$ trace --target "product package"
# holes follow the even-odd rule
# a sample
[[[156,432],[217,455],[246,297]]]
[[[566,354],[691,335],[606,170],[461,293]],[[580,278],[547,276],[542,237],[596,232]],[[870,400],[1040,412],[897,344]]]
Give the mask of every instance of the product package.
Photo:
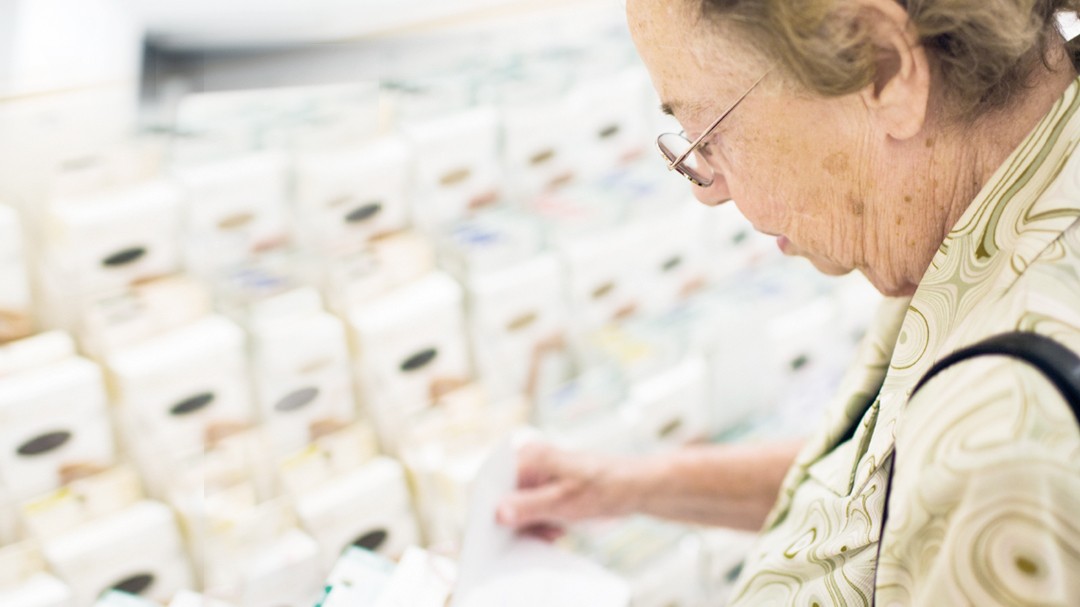
[[[305,248],[332,257],[353,252],[375,237],[384,236],[406,229],[409,224],[408,190],[410,181],[411,159],[409,149],[401,139],[388,137],[364,145],[305,154],[297,158],[294,169],[295,202]]]
[[[670,449],[696,441],[702,441],[710,438],[711,422],[707,399],[709,391],[707,376],[708,367],[704,359],[699,357],[688,357],[672,368],[649,378],[636,382],[630,386],[628,399],[620,407],[620,413],[635,430],[640,448],[647,451]]]
[[[352,472],[333,479],[319,487],[294,496],[295,509],[302,525],[319,543],[324,566],[329,568],[348,547],[355,546],[393,558],[400,557],[407,547],[418,543],[419,539],[404,470],[396,460],[380,457],[366,463]]]
[[[26,337],[31,333],[34,325],[30,287],[27,269],[26,257],[23,247],[22,231],[17,212],[10,207],[0,206],[0,344]]]
[[[72,357],[5,377],[0,382],[0,479],[16,499],[26,499],[57,488],[74,480],[103,471],[114,463],[115,449],[101,372],[97,366],[84,359]]]
[[[428,546],[451,551],[460,547],[469,511],[469,495],[481,464],[501,438],[524,426],[528,420],[528,406],[521,398],[492,400],[480,385],[472,384],[444,396],[433,408],[414,417],[403,439],[402,458],[409,470],[416,497],[417,510]]]
[[[193,324],[175,330],[109,356],[105,364],[116,404],[120,407],[119,414],[129,429],[127,441],[141,459],[153,460],[152,454],[202,452],[220,438],[249,426],[253,419],[243,332],[237,325],[221,317],[212,316]]]
[[[573,362],[569,350],[569,316],[563,295],[561,269],[557,259],[551,255],[543,255],[498,271],[473,277],[466,283],[468,320],[473,356],[479,377],[495,399],[521,394],[533,397],[548,392],[570,378],[573,371]]]
[[[103,592],[113,589],[142,596],[163,603],[179,590],[191,587],[193,580],[172,512],[163,503],[142,501],[117,512],[89,521],[43,542],[43,552],[50,566],[74,591],[76,605],[89,605]]]
[[[249,324],[251,362],[258,408],[267,434],[274,450],[279,453],[287,453],[303,448],[321,433],[349,425],[356,416],[346,332],[343,323],[336,317],[323,312],[318,294],[314,289],[304,288],[277,297],[290,299],[287,305],[277,305],[279,312],[268,312],[273,302],[267,302]]]
[[[201,276],[216,276],[228,269],[273,250],[286,246],[290,239],[290,221],[287,214],[287,166],[285,156],[273,153],[261,153],[177,170],[176,178],[182,189],[185,202],[185,245],[187,268]]]
[[[155,181],[73,198],[55,200],[50,204],[45,231],[45,266],[49,274],[48,289],[52,298],[76,298],[126,287],[135,283],[172,274],[178,271],[181,263],[179,233],[180,196],[178,190],[164,181]]]
[[[405,125],[403,132],[411,147],[415,163],[412,217],[414,224],[427,231],[470,215],[497,202],[501,195],[500,175],[497,144],[498,128],[498,115],[493,108],[477,108],[463,112]]]
[[[368,304],[352,308],[349,318],[355,356],[356,374],[364,407],[374,421],[384,448],[391,453],[395,452],[406,421],[412,416],[428,407],[441,396],[467,383],[471,375],[463,318],[463,295],[461,287],[446,274],[434,272],[427,277],[389,293]]]
[[[23,542],[18,544],[4,545],[0,544],[0,604],[15,607],[74,607],[72,591],[68,586],[52,575],[45,572],[45,564],[37,545],[31,542]]]

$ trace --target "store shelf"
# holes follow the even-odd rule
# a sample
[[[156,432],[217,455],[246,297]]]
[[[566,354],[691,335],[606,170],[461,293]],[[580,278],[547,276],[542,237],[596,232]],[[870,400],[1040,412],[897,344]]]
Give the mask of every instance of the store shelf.
[[[145,22],[152,42],[159,47],[177,51],[265,48],[327,42],[335,42],[457,25],[477,16],[512,13],[557,5],[576,4],[567,0],[540,2],[533,0],[398,0],[392,3],[381,0],[232,0],[224,3],[211,0],[197,0],[181,3],[170,0],[130,0]]]

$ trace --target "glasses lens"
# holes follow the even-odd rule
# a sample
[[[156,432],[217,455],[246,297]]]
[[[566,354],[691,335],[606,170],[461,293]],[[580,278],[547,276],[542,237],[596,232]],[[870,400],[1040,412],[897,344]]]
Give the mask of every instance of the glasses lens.
[[[713,171],[699,152],[696,150],[685,158],[683,162],[673,168],[698,185],[704,187],[711,185],[713,178]],[[658,138],[657,143],[660,150],[667,159],[669,164],[673,162],[691,148],[691,142],[681,135],[673,133],[665,133]]]

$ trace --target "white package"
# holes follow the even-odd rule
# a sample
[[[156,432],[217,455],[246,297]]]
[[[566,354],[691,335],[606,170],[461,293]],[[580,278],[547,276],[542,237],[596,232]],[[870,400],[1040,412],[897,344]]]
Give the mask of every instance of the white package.
[[[410,221],[407,195],[411,168],[409,150],[404,142],[396,138],[386,138],[364,146],[307,154],[297,159],[295,169],[295,186],[296,202],[306,248],[333,255],[345,251],[353,251],[371,238],[405,229]]]
[[[662,217],[654,217],[641,221],[630,229],[638,231],[639,257],[632,265],[638,269],[635,279],[643,312],[647,314],[663,314],[678,306],[707,285],[710,262],[699,233],[697,208],[677,207]]]
[[[457,566],[448,558],[429,552],[417,547],[409,547],[398,564],[374,607],[445,607],[457,576]]]
[[[567,271],[567,286],[570,305],[576,333],[583,334],[632,317],[641,310],[640,285],[632,264],[639,256],[639,234],[633,230],[619,229],[576,239],[561,248],[561,255]]]
[[[75,607],[71,590],[62,582],[44,570],[44,563],[37,546],[29,542],[0,546],[0,605],[7,607]]]
[[[136,436],[130,437],[143,448],[176,453],[202,450],[211,438],[250,423],[252,417],[243,332],[231,322],[216,315],[109,356],[106,362],[116,402],[133,422]]]
[[[415,495],[418,513],[427,545],[450,549],[460,545],[469,511],[469,493],[479,468],[493,446],[507,434],[524,426],[527,420],[527,404],[519,397],[491,403],[480,384],[471,384],[444,397],[436,407],[410,425],[402,450],[402,458],[410,472],[410,479]]]
[[[207,315],[211,309],[210,293],[204,284],[186,275],[174,275],[138,283],[128,288],[104,294],[99,297],[87,297],[82,300],[77,319],[79,341],[84,351],[96,360],[101,360],[110,354],[180,327]]]
[[[61,331],[48,331],[0,346],[0,377],[18,373],[69,358],[76,354],[75,342],[68,333]]]
[[[384,446],[392,452],[408,418],[422,411],[441,395],[467,382],[470,374],[462,311],[463,295],[461,287],[445,274],[432,272],[428,277],[394,291],[369,304],[353,308],[349,317],[356,354],[357,378],[365,407],[374,420]]]
[[[346,475],[333,479],[319,487],[296,497],[296,511],[303,526],[319,543],[324,566],[329,567],[349,546],[356,546],[394,558],[399,557],[408,546],[418,543],[419,537],[414,519],[404,470],[398,462],[390,458],[380,457],[365,464],[360,468]]]
[[[252,553],[244,575],[242,595],[233,600],[238,607],[310,607],[321,589],[321,577],[324,570],[319,563],[318,545],[310,536],[296,529],[285,532],[275,541]]]
[[[698,545],[691,537],[685,539],[663,553],[655,556],[642,566],[631,572],[627,572],[625,576],[631,587],[633,607],[697,607],[703,598],[702,580],[700,579],[701,555]]]
[[[289,241],[289,222],[286,212],[286,160],[276,153],[263,153],[184,169],[177,172],[176,177],[182,188],[185,201],[186,255],[189,268],[202,275],[212,275],[223,269],[284,245]]]
[[[758,268],[782,257],[774,238],[756,231],[750,222],[741,215],[735,203],[730,202],[716,207],[708,207],[699,204],[695,208],[705,247],[708,253],[711,280],[718,283],[729,281],[738,274]]]
[[[642,70],[628,69],[605,78],[595,79],[580,85],[570,92],[570,102],[575,120],[562,127],[578,134],[579,157],[583,168],[593,174],[597,174],[633,160],[642,155],[650,141],[652,134],[648,132],[644,104],[645,100],[644,91],[648,84],[647,76]]]
[[[384,591],[396,565],[389,560],[365,549],[351,547],[336,561],[326,581],[326,593],[321,603],[323,607],[372,607]]]
[[[190,587],[192,583],[190,568],[185,556],[173,514],[166,506],[158,502],[142,501],[124,510],[86,523],[43,544],[43,551],[50,567],[75,590],[76,605],[88,605],[103,592],[114,589],[146,597],[159,602],[166,602],[180,589]]]
[[[640,445],[647,450],[678,447],[693,441],[707,439],[711,429],[707,399],[709,388],[707,377],[707,366],[704,360],[698,357],[689,357],[671,369],[635,383],[630,389],[629,398],[622,406],[620,412],[634,429]]]
[[[136,123],[138,92],[137,81],[73,90],[66,90],[51,94],[6,99],[0,103],[0,152],[0,195],[5,203],[20,208],[30,227],[42,224],[46,200],[51,193],[53,174],[57,167],[97,154],[102,148],[114,145],[128,137]]]
[[[206,596],[200,594],[189,590],[182,590],[174,596],[168,607],[234,607],[224,601]]]
[[[133,283],[174,273],[180,269],[179,238],[179,192],[165,182],[158,181],[77,198],[56,200],[50,208],[45,234],[49,267],[57,292],[52,297],[66,298],[125,287]]]
[[[498,116],[492,108],[478,108],[472,110],[406,126],[403,131],[412,148],[415,161],[415,187],[413,191],[412,217],[415,224],[425,228],[435,228],[447,222],[462,218],[496,201],[500,193],[498,154],[497,146]]]
[[[32,304],[21,228],[17,212],[10,207],[0,206],[0,344],[27,336],[32,329]]]
[[[300,312],[262,321],[252,327],[252,366],[259,410],[275,449],[281,451],[297,450],[310,442],[320,426],[344,426],[356,416],[345,327],[338,318],[322,312],[318,306],[316,294],[315,309],[306,313]]]
[[[122,81],[138,82],[142,51],[142,28],[135,14],[126,3],[119,0],[11,0],[0,9],[0,19],[4,24],[0,47],[0,97],[9,97],[72,89]]]
[[[508,177],[507,188],[522,197],[527,197],[559,186],[573,180],[578,169],[576,165],[576,134],[567,129],[567,125],[574,122],[575,117],[569,104],[559,99],[548,99],[546,103],[511,105],[502,110],[503,136],[503,155]]]
[[[404,231],[371,239],[363,248],[325,261],[323,279],[329,306],[337,313],[344,316],[354,306],[372,301],[394,289],[423,277],[435,268],[435,252],[430,240],[413,231]]]
[[[10,376],[0,381],[0,478],[16,498],[25,499],[56,488],[74,479],[103,470],[113,463],[115,451],[101,371],[87,359],[73,358]]]
[[[572,369],[567,347],[569,320],[562,288],[561,268],[556,257],[543,255],[526,262],[495,272],[475,277],[468,282],[468,318],[474,357],[478,376],[490,390],[495,399],[518,394],[534,394],[547,392],[568,378]]]
[[[439,265],[456,278],[463,281],[470,277],[504,269],[528,260],[540,253],[544,245],[541,226],[534,218],[524,214],[502,209],[494,209],[478,214],[473,217],[450,224],[438,235]]]

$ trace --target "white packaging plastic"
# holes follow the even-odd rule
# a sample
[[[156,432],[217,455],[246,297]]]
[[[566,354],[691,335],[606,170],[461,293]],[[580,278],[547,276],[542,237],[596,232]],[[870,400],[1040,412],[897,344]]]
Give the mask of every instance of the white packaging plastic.
[[[406,144],[398,138],[387,138],[362,146],[306,154],[298,158],[295,165],[295,196],[305,247],[329,255],[335,255],[356,250],[371,238],[403,230],[409,225],[408,189],[411,165],[410,153]]]
[[[567,287],[575,333],[581,335],[630,318],[641,310],[640,286],[633,270],[633,264],[639,255],[638,234],[631,230],[619,229],[576,239],[562,247],[560,251],[567,273]]]
[[[55,201],[50,208],[46,233],[49,267],[60,291],[52,296],[64,298],[125,287],[133,283],[174,273],[180,268],[178,221],[179,197],[177,190],[164,182],[153,182],[122,189],[79,198]]]
[[[403,131],[412,148],[415,164],[412,216],[414,224],[425,229],[435,228],[468,215],[497,201],[500,195],[500,172],[497,147],[498,115],[492,108],[477,108],[471,110],[420,123],[406,125]]]
[[[313,440],[321,427],[343,427],[355,418],[355,408],[345,327],[339,319],[321,311],[317,294],[311,291],[313,308],[269,316],[265,315],[251,324],[251,361],[259,411],[276,452],[287,452],[301,448]]]
[[[263,153],[182,169],[175,174],[185,199],[185,223],[186,259],[189,268],[202,276],[217,275],[221,270],[287,244],[290,238],[289,221],[286,208],[287,182],[286,160],[281,154]]]
[[[15,498],[26,499],[56,488],[74,479],[102,471],[113,463],[115,450],[101,373],[97,366],[86,360],[75,357],[10,376],[0,381],[0,478]]]
[[[397,288],[421,278],[433,270],[435,266],[435,253],[431,241],[415,232],[404,231],[372,239],[361,249],[324,261],[323,281],[329,307],[340,315],[345,316],[352,307],[372,301]]]
[[[630,387],[629,398],[621,407],[620,413],[635,430],[640,448],[647,450],[671,449],[694,441],[708,439],[711,429],[707,398],[709,390],[707,378],[707,365],[701,357],[689,357],[669,370],[637,382]]]
[[[441,395],[468,382],[470,372],[463,318],[463,294],[460,286],[444,273],[433,273],[426,278],[396,290],[367,305],[355,307],[348,316],[352,332],[357,378],[364,405],[374,421],[384,447],[392,453],[403,430],[402,424],[411,416],[426,408]]]
[[[319,543],[323,566],[329,568],[348,547],[355,546],[394,558],[400,557],[406,547],[418,543],[419,539],[404,470],[398,462],[389,458],[381,457],[367,463],[350,473],[333,479],[319,487],[296,497],[295,507],[302,525]]]
[[[52,575],[44,571],[44,563],[37,546],[30,542],[0,546],[0,603],[6,607],[74,607],[73,596],[70,588]]]
[[[23,247],[22,231],[17,212],[11,208],[0,205],[0,343],[17,340],[30,334],[33,324],[32,303],[27,271],[26,258]]]
[[[583,169],[594,175],[634,160],[643,154],[653,135],[647,131],[648,123],[645,117],[644,90],[648,83],[647,75],[641,69],[628,69],[603,78],[594,79],[579,85],[570,92],[570,103],[575,121],[562,127],[578,134],[579,156]]]
[[[518,394],[534,395],[549,391],[570,377],[572,365],[568,350],[569,319],[562,290],[561,266],[553,255],[544,255],[499,271],[474,277],[468,283],[468,318],[474,357],[478,375],[496,399]]]
[[[75,605],[88,605],[104,591],[115,589],[146,597],[159,602],[166,602],[178,591],[192,585],[191,571],[185,556],[172,512],[160,502],[142,501],[122,511],[86,523],[64,534],[43,543],[43,551],[50,566],[75,592]]]
[[[203,450],[213,439],[247,425],[253,420],[244,347],[244,334],[234,323],[215,315],[110,356],[106,361],[115,400],[132,422],[135,436],[128,437],[140,451],[180,453]]]

